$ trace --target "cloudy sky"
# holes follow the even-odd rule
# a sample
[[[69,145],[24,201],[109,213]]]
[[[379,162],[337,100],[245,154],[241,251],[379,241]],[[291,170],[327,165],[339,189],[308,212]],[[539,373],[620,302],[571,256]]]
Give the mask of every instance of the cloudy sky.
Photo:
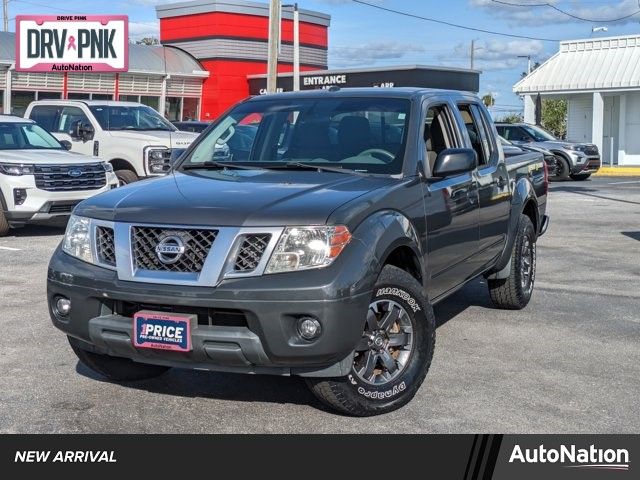
[[[558,40],[640,33],[640,0],[548,0],[471,0],[362,0],[382,8],[359,4],[351,0],[298,0],[300,7],[322,11],[331,15],[329,58],[330,67],[357,67],[410,64],[441,65],[456,67],[470,67],[470,41],[475,40],[476,68],[481,69],[481,94],[493,93],[497,100],[496,113],[521,109],[521,100],[511,92],[511,87],[526,69],[527,60],[518,56],[531,55],[533,61],[543,62],[558,50]],[[54,3],[43,0],[9,0],[10,17],[20,14],[85,13],[116,13],[129,15],[131,37],[158,36],[158,26],[154,6],[160,3],[175,3],[175,0],[95,0],[86,4],[75,0],[58,0]],[[592,27],[607,27],[607,33],[592,32]],[[398,10],[411,15],[402,15],[382,9]],[[491,34],[486,31],[508,34],[513,36]],[[446,21],[449,25],[427,20]],[[474,29],[458,28],[453,24]]]

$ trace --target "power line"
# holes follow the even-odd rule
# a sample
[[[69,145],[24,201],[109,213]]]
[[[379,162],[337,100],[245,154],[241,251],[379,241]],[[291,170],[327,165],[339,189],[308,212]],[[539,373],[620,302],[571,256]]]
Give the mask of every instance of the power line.
[[[363,5],[380,10],[412,18],[445,25],[452,27],[493,35],[515,38],[558,43],[560,40],[513,34],[482,29],[453,23],[446,21],[418,15],[385,7],[360,0],[351,0],[355,3]]]
[[[74,11],[67,9],[60,8],[56,6],[48,5],[41,3],[34,2],[25,0],[9,0],[17,3],[21,3],[29,5],[36,6],[43,8],[65,12],[72,13],[77,13],[77,11]]]
[[[591,19],[585,18],[564,10],[548,2],[542,3],[530,4],[514,3],[501,0],[490,0],[494,3],[515,7],[547,7],[571,18],[582,21],[593,23],[612,23],[624,20],[640,14],[640,8],[636,11],[621,17],[610,19]],[[640,0],[638,2],[639,8],[640,6]]]

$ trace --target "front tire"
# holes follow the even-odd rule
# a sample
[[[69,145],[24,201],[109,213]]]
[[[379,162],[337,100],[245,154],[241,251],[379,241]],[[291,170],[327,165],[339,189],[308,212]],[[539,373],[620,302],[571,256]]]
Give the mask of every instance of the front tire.
[[[161,375],[168,371],[169,367],[145,364],[135,362],[129,359],[94,353],[83,349],[80,345],[80,342],[72,337],[68,337],[69,342],[74,352],[80,361],[90,369],[112,381],[134,381],[150,379]]]
[[[570,175],[570,177],[572,180],[579,181],[583,181],[588,179],[591,175],[592,174],[589,173],[585,174],[574,174]]]
[[[10,226],[6,218],[4,211],[0,207],[0,237],[6,236],[9,232],[10,228]]]
[[[429,370],[435,345],[435,320],[432,308],[426,297],[422,285],[408,273],[396,267],[387,265],[383,269],[376,284],[364,327],[363,337],[355,349],[351,372],[346,377],[307,379],[307,384],[318,399],[334,410],[352,416],[370,416],[391,412],[405,405],[413,398]]]
[[[555,155],[556,159],[556,164],[555,175],[550,177],[550,181],[563,181],[568,179],[570,174],[570,165],[568,160],[563,157],[559,155]]]
[[[524,308],[529,302],[532,294],[535,281],[536,265],[536,234],[533,224],[528,216],[521,214],[518,223],[517,232],[512,251],[510,272],[508,277],[503,279],[489,279],[487,283],[492,302],[498,308],[512,310],[518,310]]]
[[[132,183],[137,182],[139,179],[136,173],[129,170],[117,170],[115,173],[118,178],[119,186],[123,186]]]

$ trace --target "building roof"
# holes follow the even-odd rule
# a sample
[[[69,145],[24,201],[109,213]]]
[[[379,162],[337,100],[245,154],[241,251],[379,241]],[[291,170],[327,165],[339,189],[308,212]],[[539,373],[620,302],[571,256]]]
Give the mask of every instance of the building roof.
[[[186,52],[178,48],[169,46],[153,46],[129,44],[129,73],[170,74],[182,76],[193,76],[204,77],[208,76],[208,72],[203,69],[199,62]],[[11,64],[15,62],[15,33],[9,32],[0,32],[0,64]]]
[[[269,4],[242,0],[194,0],[184,2],[164,4],[156,6],[156,12],[159,19],[179,16],[218,12],[241,14],[268,17],[269,15]],[[299,9],[300,21],[315,24],[326,26],[330,25],[331,16],[320,12],[303,9]],[[292,8],[282,8],[282,18],[291,20],[293,17]]]
[[[513,91],[520,94],[533,93],[560,93],[580,91],[622,90],[640,89],[640,35],[565,41],[561,42],[559,52],[513,86]]]
[[[359,68],[345,68],[309,71],[304,71],[300,72],[300,76],[308,76],[323,75],[323,76],[339,74],[360,73],[390,72],[412,70],[466,73],[479,75],[482,71],[462,68],[438,66],[432,66],[415,64],[413,65],[384,66],[377,67]],[[253,74],[246,77],[250,79],[266,78],[268,74]],[[278,73],[278,77],[293,77],[293,72]]]

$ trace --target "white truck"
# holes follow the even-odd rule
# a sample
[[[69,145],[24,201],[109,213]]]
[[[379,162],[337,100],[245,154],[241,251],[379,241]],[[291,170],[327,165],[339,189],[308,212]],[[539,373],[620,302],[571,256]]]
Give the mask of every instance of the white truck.
[[[95,100],[45,100],[32,102],[25,112],[25,117],[33,120],[60,140],[70,141],[72,151],[101,158],[112,165],[121,185],[131,183],[143,178],[165,175],[169,170],[172,159],[177,158],[198,136],[194,133],[180,131],[151,107],[138,103],[130,102]]]
[[[0,237],[6,235],[12,227],[17,227],[32,223],[54,223],[67,220],[76,204],[96,194],[118,187],[118,181],[110,164],[91,156],[69,152],[70,144],[65,141],[60,142],[33,121],[15,116],[0,115]]]

